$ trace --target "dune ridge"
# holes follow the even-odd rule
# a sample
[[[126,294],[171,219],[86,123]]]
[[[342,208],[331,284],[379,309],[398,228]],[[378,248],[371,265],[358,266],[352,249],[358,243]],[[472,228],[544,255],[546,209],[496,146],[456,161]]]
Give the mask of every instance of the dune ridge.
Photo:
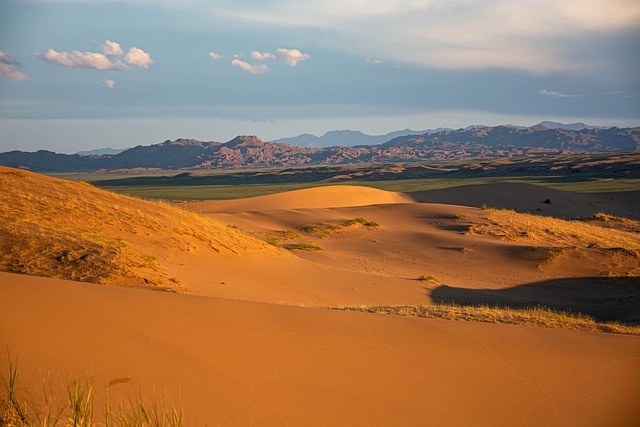
[[[4,271],[106,284],[135,285],[178,291],[182,289],[179,282],[162,262],[169,255],[195,253],[208,256],[258,253],[269,254],[279,253],[277,249],[215,220],[201,217],[163,203],[151,202],[111,193],[83,183],[70,182],[10,168],[0,167],[0,260],[0,269]]]
[[[416,201],[422,203],[444,203],[465,206],[480,207],[484,205],[496,208],[513,209],[519,212],[529,213],[567,219],[595,215],[599,213],[603,213],[631,219],[640,220],[640,191],[633,191],[598,193],[580,193],[553,189],[540,185],[517,183],[494,183],[488,184],[465,185],[436,190],[430,190],[408,193]]]
[[[190,210],[204,214],[220,212],[230,213],[287,209],[308,209],[312,208],[319,209],[374,205],[379,204],[411,203],[415,202],[409,195],[377,189],[369,187],[345,185],[332,185],[291,191],[281,193],[242,199],[201,202],[190,202],[183,204]]]

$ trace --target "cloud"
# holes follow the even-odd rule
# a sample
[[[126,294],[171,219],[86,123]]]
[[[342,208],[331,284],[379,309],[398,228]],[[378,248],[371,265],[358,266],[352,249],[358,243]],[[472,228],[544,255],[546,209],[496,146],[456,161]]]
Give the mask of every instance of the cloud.
[[[18,64],[13,58],[13,56],[2,51],[0,51],[0,79],[16,80],[17,81],[24,80],[28,79],[27,75],[22,72],[19,68]]]
[[[640,20],[640,3],[636,0],[538,0],[524,1],[502,0],[386,0],[381,2],[372,0],[300,0],[294,1],[265,0],[260,2],[244,2],[221,1],[207,7],[204,12],[229,22],[241,23],[257,27],[281,29],[286,26],[297,29],[322,30],[322,47],[331,46],[346,53],[380,59],[384,61],[433,68],[463,70],[503,69],[522,71],[536,75],[557,73],[580,74],[599,72],[613,65],[596,49],[580,45],[581,41],[637,33]]]
[[[110,41],[111,40],[106,40],[105,43],[100,45],[103,53],[106,55],[113,56],[121,56],[123,53],[119,43]]]
[[[276,59],[276,56],[268,52],[262,53],[255,51],[254,50],[251,54],[251,58],[258,61],[272,60]]]
[[[39,55],[48,62],[56,63],[68,67],[81,67],[102,70],[112,70],[125,68],[123,63],[118,60],[112,61],[104,54],[93,52],[81,52],[75,50],[71,52],[58,52],[53,49],[49,49],[44,53]]]
[[[105,87],[110,89],[114,87],[116,82],[113,80],[107,79],[104,79],[96,81],[96,83],[98,86]]]
[[[364,62],[369,65],[378,65],[383,63],[383,61],[379,59],[373,58],[375,59],[365,59]]]
[[[242,70],[246,71],[255,75],[267,73],[271,69],[265,64],[253,65],[236,58],[231,61],[231,65],[240,67]]]
[[[153,62],[149,53],[144,51],[141,49],[135,47],[131,47],[125,57],[125,61],[130,64],[138,66],[144,68],[148,68]]]
[[[538,93],[543,96],[547,96],[551,97],[560,98],[580,97],[583,95],[578,95],[566,94],[562,92],[559,91],[542,89]]]
[[[103,53],[93,52],[83,52],[75,50],[68,52],[59,52],[53,49],[49,49],[45,52],[37,55],[46,61],[68,67],[80,67],[101,70],[123,70],[128,68],[126,64],[122,62],[120,58],[123,54],[120,44],[106,39],[105,43],[100,45],[101,49]],[[124,59],[128,64],[146,68],[153,63],[150,54],[136,47],[131,47]]]
[[[291,67],[295,67],[298,62],[312,58],[309,54],[302,53],[297,49],[291,49],[291,50],[283,48],[279,48],[276,52],[276,57],[283,60]]]
[[[211,59],[216,60],[220,60],[225,58],[221,55],[215,52],[209,52],[208,54]]]

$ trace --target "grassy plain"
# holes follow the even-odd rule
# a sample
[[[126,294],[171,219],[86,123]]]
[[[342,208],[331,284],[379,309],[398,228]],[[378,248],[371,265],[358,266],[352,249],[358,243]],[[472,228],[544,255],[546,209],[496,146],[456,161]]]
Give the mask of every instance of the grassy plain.
[[[172,201],[191,200],[219,200],[252,197],[334,184],[366,186],[383,190],[409,193],[468,185],[503,183],[534,184],[554,189],[578,192],[611,192],[640,190],[640,176],[638,170],[639,156],[634,154],[590,155],[509,159],[472,160],[451,162],[367,164],[305,166],[292,168],[268,168],[243,170],[189,171],[143,171],[52,174],[59,178],[77,181],[85,181],[114,192],[142,198]]]
[[[491,178],[448,178],[406,179],[375,181],[361,181],[356,179],[345,182],[340,182],[341,185],[351,185],[366,186],[383,190],[409,193],[420,191],[442,189],[466,185],[485,184],[510,182],[515,183],[526,183],[544,186],[549,188],[577,192],[611,192],[640,190],[640,179],[602,180],[597,179],[585,181],[574,182],[564,181],[559,177],[550,177],[543,179],[539,177],[523,177],[515,178],[493,177]],[[330,184],[324,181],[316,182],[295,182],[274,184],[267,182],[256,184],[198,185],[184,185],[180,184],[172,185],[110,185],[100,184],[99,187],[117,193],[147,199],[171,201],[222,200],[253,197],[301,189],[318,187]],[[80,175],[68,175],[55,175],[64,179],[87,181],[94,184],[103,179],[103,175],[84,174]],[[109,179],[116,181],[120,179],[110,174]]]

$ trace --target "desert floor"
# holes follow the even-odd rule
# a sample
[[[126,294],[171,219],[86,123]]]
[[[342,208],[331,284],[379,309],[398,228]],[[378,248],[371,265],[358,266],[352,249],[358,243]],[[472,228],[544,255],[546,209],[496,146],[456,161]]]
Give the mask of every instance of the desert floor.
[[[638,193],[578,194],[525,185],[506,184],[406,194],[349,186],[322,187],[248,199],[185,203],[179,207],[220,222],[249,236],[218,241],[215,253],[202,247],[201,240],[177,241],[161,229],[148,233],[141,227],[116,233],[138,250],[154,254],[158,264],[180,283],[181,294],[0,272],[0,345],[17,358],[23,392],[37,395],[43,377],[57,384],[72,374],[92,380],[100,403],[107,389],[113,402],[137,393],[180,405],[191,425],[638,425],[640,421],[640,338],[636,336],[328,310],[331,306],[428,304],[438,302],[522,308],[539,305],[588,314],[600,320],[640,322],[640,288],[637,258],[622,250],[576,244],[558,247],[561,230],[535,236],[514,235],[508,240],[474,227],[492,225],[484,204],[568,219],[603,212],[634,219],[640,211]],[[5,373],[7,354],[0,356]]]

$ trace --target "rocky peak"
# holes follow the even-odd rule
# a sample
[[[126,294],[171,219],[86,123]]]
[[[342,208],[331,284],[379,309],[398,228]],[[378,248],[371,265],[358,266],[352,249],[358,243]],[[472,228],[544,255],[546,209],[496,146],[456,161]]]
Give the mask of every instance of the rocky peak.
[[[225,143],[224,145],[229,148],[244,147],[262,147],[268,144],[263,141],[255,135],[250,135],[248,136],[239,136]]]

